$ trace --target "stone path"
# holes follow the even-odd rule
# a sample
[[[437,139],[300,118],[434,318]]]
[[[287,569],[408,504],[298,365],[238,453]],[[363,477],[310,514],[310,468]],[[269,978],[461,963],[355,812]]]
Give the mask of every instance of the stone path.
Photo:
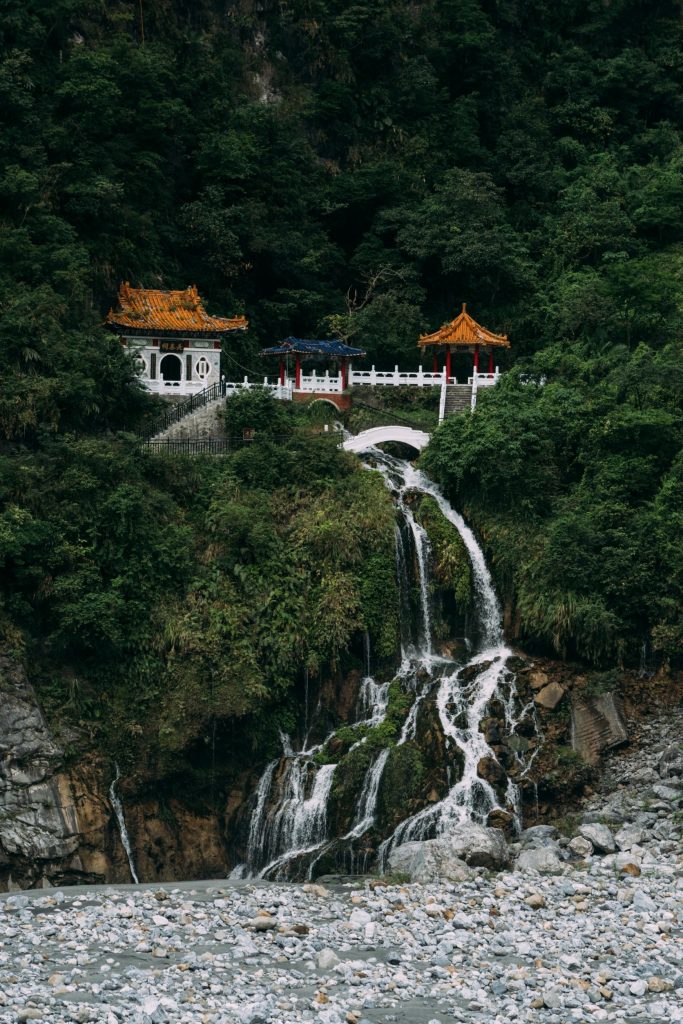
[[[574,839],[532,829],[523,834],[514,852],[547,852],[554,874],[543,874],[528,866],[491,875],[479,868],[460,884],[384,885],[366,880],[347,884],[288,885],[210,882],[154,887],[110,887],[11,894],[0,899],[0,1022],[38,1021],[155,1024],[292,1024],[304,1020],[329,1024],[444,1024],[450,1022],[568,1024],[573,1021],[683,1022],[683,846],[681,842],[683,755],[680,714],[652,727],[659,740],[609,763],[604,791],[592,798]]]

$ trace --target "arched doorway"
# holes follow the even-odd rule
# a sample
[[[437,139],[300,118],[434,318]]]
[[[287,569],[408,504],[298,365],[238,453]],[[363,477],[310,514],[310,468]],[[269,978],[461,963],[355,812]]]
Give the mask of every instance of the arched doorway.
[[[160,376],[165,383],[179,383],[182,379],[182,362],[179,356],[172,354],[165,354],[160,362]]]

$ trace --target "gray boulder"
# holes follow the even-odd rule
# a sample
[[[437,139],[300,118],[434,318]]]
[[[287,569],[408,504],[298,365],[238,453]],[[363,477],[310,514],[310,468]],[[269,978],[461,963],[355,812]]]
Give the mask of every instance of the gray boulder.
[[[423,884],[440,881],[461,882],[472,876],[472,871],[464,861],[455,854],[447,837],[433,840],[410,842],[397,847],[389,853],[388,864],[391,871],[408,875],[412,882]]]
[[[676,777],[683,777],[683,747],[679,745],[670,745],[661,755],[658,762],[658,770],[659,774],[662,779],[668,779]]]
[[[683,797],[683,791],[681,791],[675,783],[667,785],[657,784],[653,786],[653,792],[658,798],[667,802],[671,802],[675,803]]]
[[[452,827],[446,839],[453,855],[460,858],[473,867],[483,867],[494,870],[502,869],[508,865],[510,858],[509,851],[502,831],[473,823],[464,823]]]
[[[634,825],[626,825],[618,831],[614,837],[615,842],[619,850],[624,851],[630,850],[634,846],[639,845],[643,842],[644,834],[644,830]]]
[[[521,873],[533,873],[554,875],[561,874],[565,868],[556,849],[549,847],[539,847],[541,848],[523,850],[520,855],[515,865],[515,870]]]
[[[564,696],[566,691],[562,686],[555,682],[551,682],[538,692],[534,698],[534,702],[539,706],[549,710],[554,710],[560,702]]]
[[[554,826],[548,825],[538,825],[525,829],[520,836],[520,843],[524,849],[531,848],[538,848],[548,846],[554,846],[559,837],[559,832]]]
[[[588,839],[581,835],[573,838],[568,845],[569,850],[577,857],[585,858],[591,856],[594,851],[592,843]]]
[[[606,854],[616,852],[616,846],[613,834],[606,825],[598,823],[582,824],[579,829],[579,834],[588,840],[597,852]]]

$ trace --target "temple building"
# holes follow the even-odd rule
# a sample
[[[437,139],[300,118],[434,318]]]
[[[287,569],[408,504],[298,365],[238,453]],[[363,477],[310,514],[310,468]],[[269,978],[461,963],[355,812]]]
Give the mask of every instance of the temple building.
[[[227,334],[248,328],[246,317],[222,318],[209,316],[204,309],[196,287],[192,286],[184,290],[165,291],[153,289],[134,288],[126,282],[120,286],[117,311],[110,310],[105,324],[121,338],[122,343],[134,355],[136,370],[148,390],[163,395],[191,395],[220,381],[220,354],[222,338]]]
[[[433,372],[439,372],[439,351],[445,351],[446,378],[452,378],[451,366],[453,353],[471,353],[473,358],[473,370],[479,374],[494,375],[494,349],[511,347],[507,335],[498,335],[478,324],[466,311],[466,303],[463,303],[461,313],[453,320],[442,327],[434,333],[420,336],[418,344],[422,349],[431,349],[433,354]],[[486,368],[480,364],[484,355],[488,356]]]

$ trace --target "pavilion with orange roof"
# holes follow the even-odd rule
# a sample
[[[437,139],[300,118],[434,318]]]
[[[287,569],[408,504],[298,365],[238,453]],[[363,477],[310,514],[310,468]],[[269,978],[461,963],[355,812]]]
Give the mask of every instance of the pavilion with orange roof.
[[[494,360],[493,351],[497,348],[509,348],[510,344],[507,335],[498,335],[477,323],[466,309],[466,303],[463,303],[461,312],[456,318],[433,333],[420,336],[418,346],[423,349],[432,348],[433,352],[434,372],[439,372],[438,355],[439,351],[445,349],[446,355],[446,377],[451,379],[451,358],[453,353],[462,352],[472,352],[474,372],[479,373],[480,354],[484,351],[488,351],[488,374],[494,374]]]
[[[191,395],[219,382],[221,339],[229,333],[247,329],[248,323],[244,315],[231,318],[210,316],[205,310],[195,285],[183,290],[169,290],[134,288],[127,282],[120,286],[117,311],[110,310],[105,322],[109,329],[119,335],[123,344],[134,355],[137,372],[148,390],[164,395]]]

